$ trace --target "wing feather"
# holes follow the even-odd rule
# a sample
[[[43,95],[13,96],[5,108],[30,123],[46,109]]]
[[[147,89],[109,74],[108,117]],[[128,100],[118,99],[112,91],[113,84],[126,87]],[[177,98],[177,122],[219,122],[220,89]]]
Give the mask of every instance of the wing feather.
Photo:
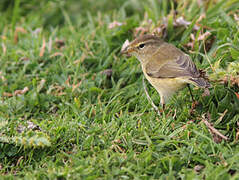
[[[184,76],[189,77],[196,78],[200,76],[200,74],[190,57],[178,49],[174,46],[167,43],[165,43],[163,48],[163,50],[161,46],[154,57],[153,55],[153,59],[146,64],[146,73],[150,76],[156,78],[167,78],[186,77]]]

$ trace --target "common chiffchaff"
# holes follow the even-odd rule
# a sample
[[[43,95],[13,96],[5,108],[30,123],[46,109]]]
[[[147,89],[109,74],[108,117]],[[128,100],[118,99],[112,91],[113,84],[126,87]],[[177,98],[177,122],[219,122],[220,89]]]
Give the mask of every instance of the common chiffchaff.
[[[158,37],[153,35],[143,35],[129,43],[121,52],[125,54],[133,55],[140,61],[143,72],[146,78],[157,91],[160,95],[160,101],[163,106],[169,99],[174,93],[183,88],[188,84],[192,84],[201,88],[206,88],[210,86],[209,82],[205,79],[197,69],[195,65],[189,56],[173,45],[165,42]]]

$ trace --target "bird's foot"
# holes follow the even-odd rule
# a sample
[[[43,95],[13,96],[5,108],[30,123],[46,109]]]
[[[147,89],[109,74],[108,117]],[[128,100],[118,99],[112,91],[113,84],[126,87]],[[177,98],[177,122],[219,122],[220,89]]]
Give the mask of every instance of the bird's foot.
[[[198,101],[193,101],[192,104],[190,111],[190,114],[193,114],[193,110],[194,111],[196,107],[199,103]]]

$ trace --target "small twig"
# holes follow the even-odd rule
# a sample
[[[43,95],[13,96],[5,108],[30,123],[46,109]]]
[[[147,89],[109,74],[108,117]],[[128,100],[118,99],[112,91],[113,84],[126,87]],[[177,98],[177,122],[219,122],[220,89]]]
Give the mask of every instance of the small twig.
[[[159,110],[156,105],[155,105],[153,101],[149,95],[147,89],[147,87],[146,87],[144,79],[146,77],[143,77],[142,80],[144,89],[147,97],[148,101],[150,101],[154,109],[160,117],[161,115],[161,114]]]
[[[228,139],[228,137],[227,137],[222,134],[210,124],[207,120],[203,114],[202,119],[203,123],[207,126],[212,133],[218,136],[227,141]]]

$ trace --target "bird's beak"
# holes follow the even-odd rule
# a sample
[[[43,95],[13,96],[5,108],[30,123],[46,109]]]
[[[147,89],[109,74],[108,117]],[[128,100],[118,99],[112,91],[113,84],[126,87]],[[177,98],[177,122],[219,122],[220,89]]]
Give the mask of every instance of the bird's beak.
[[[131,51],[132,53],[134,49],[132,47],[128,46],[126,47],[121,50],[121,54],[123,54],[130,55],[131,53]]]
[[[128,46],[124,48],[123,47],[120,53],[123,55],[124,54],[128,54],[128,51],[127,53]]]

